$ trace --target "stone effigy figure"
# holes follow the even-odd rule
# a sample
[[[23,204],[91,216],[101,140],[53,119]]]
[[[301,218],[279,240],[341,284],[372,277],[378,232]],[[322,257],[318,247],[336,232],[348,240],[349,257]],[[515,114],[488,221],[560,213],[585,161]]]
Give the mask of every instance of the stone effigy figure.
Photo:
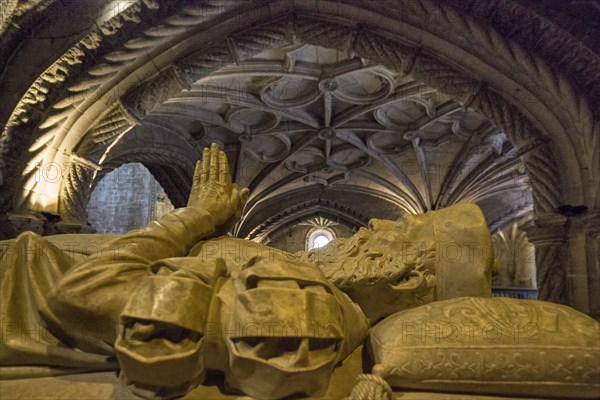
[[[55,259],[36,260],[36,247],[44,246],[44,240],[30,233],[20,235],[7,257],[2,279],[2,325],[10,329],[3,336],[0,361],[4,365],[47,365],[57,368],[106,369],[120,367],[122,381],[144,397],[172,397],[184,394],[202,381],[207,368],[224,371],[229,386],[260,398],[279,398],[295,392],[318,393],[325,389],[332,368],[364,340],[368,325],[360,309],[328,281],[314,264],[289,259],[268,249],[260,254],[228,261],[202,253],[203,240],[220,231],[225,232],[239,216],[247,190],[240,191],[231,183],[226,156],[214,145],[204,151],[203,161],[198,163],[188,206],[173,212],[141,229],[105,243],[98,255],[73,264],[64,261],[64,253]],[[236,243],[234,238],[214,239],[225,246]],[[32,329],[43,326],[43,335],[37,335]]]
[[[480,210],[470,203],[396,221],[373,220],[350,239],[339,239],[324,249],[293,255],[249,241],[222,235],[238,220],[248,192],[231,183],[226,155],[213,144],[198,162],[188,205],[123,236],[76,236],[82,240],[93,240],[98,247],[91,255],[57,249],[56,242],[68,249],[69,235],[45,238],[26,232],[2,249],[0,275],[1,317],[0,372],[3,378],[119,369],[121,382],[143,397],[173,398],[184,394],[202,382],[208,369],[224,372],[226,386],[257,398],[274,399],[298,393],[315,396],[325,393],[333,368],[364,341],[370,327],[389,315],[436,301],[459,298],[490,297],[493,262],[491,238]],[[387,353],[375,348],[376,360],[392,372],[394,367],[378,355]],[[395,338],[397,334],[387,329],[384,334]]]
[[[4,329],[0,359],[1,365],[30,366],[12,369],[13,373],[34,373],[37,365],[62,369],[98,370],[120,368],[122,381],[143,395],[169,397],[183,394],[201,382],[207,369],[224,371],[228,386],[260,398],[279,398],[296,392],[314,395],[323,394],[333,367],[364,341],[369,325],[360,304],[372,323],[394,311],[430,301],[445,294],[433,292],[435,263],[427,246],[403,253],[394,248],[409,235],[409,223],[373,220],[369,229],[362,229],[355,237],[336,242],[333,252],[292,255],[245,240],[218,236],[218,232],[225,232],[239,217],[247,192],[232,184],[225,154],[214,145],[204,151],[203,160],[198,163],[188,206],[174,211],[144,228],[107,241],[94,256],[75,262],[58,250],[50,257],[41,257],[41,250],[50,246],[46,240],[32,233],[21,234],[3,259],[2,294],[2,322]],[[464,287],[464,294],[489,296],[489,268],[480,268],[482,274]],[[376,306],[369,299],[375,289],[382,301]],[[415,232],[426,228],[414,220],[411,229]],[[346,288],[350,298],[335,286]]]

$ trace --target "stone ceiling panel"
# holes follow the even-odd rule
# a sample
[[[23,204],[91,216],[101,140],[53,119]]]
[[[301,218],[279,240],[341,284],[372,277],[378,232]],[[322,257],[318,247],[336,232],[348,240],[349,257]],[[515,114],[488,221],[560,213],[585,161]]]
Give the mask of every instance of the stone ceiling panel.
[[[342,187],[368,190],[371,196],[392,197],[400,212],[417,213],[444,207],[460,201],[476,201],[504,195],[500,189],[508,192],[509,197],[526,198],[530,209],[531,201],[526,181],[511,178],[525,175],[521,167],[504,134],[484,117],[471,109],[466,109],[432,89],[386,68],[352,56],[347,53],[311,45],[293,45],[264,52],[237,65],[227,65],[212,74],[193,83],[191,90],[184,90],[156,109],[143,124],[160,123],[165,129],[165,136],[176,132],[187,140],[195,152],[215,141],[228,153],[237,182],[250,187],[253,207],[267,206],[273,198],[308,188],[319,191]],[[357,202],[352,207],[358,212],[377,212],[369,202]]]

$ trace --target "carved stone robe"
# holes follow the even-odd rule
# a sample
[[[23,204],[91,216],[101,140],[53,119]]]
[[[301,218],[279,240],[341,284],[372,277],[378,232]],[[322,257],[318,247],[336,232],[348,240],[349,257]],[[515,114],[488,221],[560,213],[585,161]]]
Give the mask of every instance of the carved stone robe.
[[[201,382],[208,368],[224,371],[227,385],[251,395],[266,398],[279,398],[297,392],[314,395],[325,392],[332,369],[364,340],[369,325],[360,308],[328,281],[316,266],[296,260],[289,254],[245,240],[224,237],[202,241],[214,233],[212,217],[201,210],[184,208],[169,213],[159,221],[122,236],[72,235],[47,239],[32,233],[25,233],[2,247],[1,298],[2,337],[0,343],[0,369],[4,378],[119,369],[122,382],[144,397],[171,397],[184,394]]]

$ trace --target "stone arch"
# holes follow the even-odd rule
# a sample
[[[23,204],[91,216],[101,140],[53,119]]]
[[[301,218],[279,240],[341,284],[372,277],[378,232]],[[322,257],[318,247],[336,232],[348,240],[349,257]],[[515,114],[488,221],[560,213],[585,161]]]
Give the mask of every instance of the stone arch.
[[[82,155],[71,166],[62,186],[62,194],[60,198],[59,207],[63,220],[84,222],[84,211],[89,197],[95,186],[104,175],[126,163],[138,162],[143,164],[163,187],[176,208],[186,205],[191,187],[192,172],[196,161],[200,156],[200,150],[189,144],[185,137],[171,134],[167,139],[162,129],[149,129],[153,126],[133,126],[133,131],[120,140],[112,142],[109,153],[106,137],[114,138],[120,135],[123,130],[132,126],[125,120],[119,118],[119,106],[106,114],[99,123],[90,128],[90,133],[78,145],[77,153]]]
[[[333,221],[337,221],[352,229],[357,229],[367,225],[368,218],[355,212],[349,208],[335,202],[329,200],[317,198],[301,202],[291,207],[286,207],[273,215],[257,224],[249,223],[239,225],[236,229],[237,234],[252,240],[262,241],[266,239],[271,233],[296,222],[305,220],[318,213],[320,215]],[[271,203],[277,202],[274,198]]]
[[[115,34],[107,27],[87,36],[44,73],[38,85],[24,97],[32,103],[45,105],[38,113],[27,113],[17,106],[6,139],[24,131],[38,129],[39,134],[22,161],[29,161],[24,182],[26,191],[17,195],[17,204],[45,207],[35,202],[29,203],[31,193],[43,193],[29,188],[37,160],[63,163],[82,156],[73,152],[91,125],[101,123],[103,110],[108,106],[117,108],[125,121],[141,120],[174,94],[188,87],[191,82],[231,62],[238,62],[262,51],[292,41],[344,49],[414,77],[449,95],[465,106],[477,109],[504,129],[518,150],[531,178],[536,212],[542,224],[556,226],[556,211],[561,204],[585,204],[591,209],[597,208],[600,200],[598,178],[598,143],[594,138],[600,131],[586,98],[578,97],[571,83],[542,59],[526,52],[518,43],[505,40],[498,32],[456,12],[452,7],[429,0],[399,2],[385,9],[385,14],[374,4],[357,1],[338,2],[276,1],[221,9],[211,3],[183,8],[147,28],[139,37],[128,41],[122,49],[110,52],[101,46],[103,38]],[[566,257],[564,238],[550,240],[549,253],[539,252],[541,260],[555,260],[540,286],[548,288],[547,298],[562,299],[565,295],[562,283],[566,278],[563,265]],[[89,52],[113,61],[89,66],[83,76],[66,79],[60,72],[75,70],[89,59]],[[54,103],[49,107],[40,84],[64,82],[66,97],[51,93]],[[116,16],[121,27],[141,16],[141,2],[137,8]],[[116,136],[129,128],[124,124],[114,129]],[[85,175],[78,173],[69,173],[65,182]],[[157,8],[149,1],[148,13]],[[49,212],[62,212],[55,205]]]
[[[524,161],[533,175],[540,176],[534,183],[537,207],[548,213],[561,202],[558,198],[559,186],[568,180],[570,189],[582,188],[582,182],[591,180],[566,171],[570,179],[557,179],[561,174],[556,169],[557,162],[548,162],[541,168],[535,168],[542,160],[555,158],[557,149],[566,154],[557,156],[562,160],[577,161],[576,150],[563,144],[565,138],[557,134],[550,136],[555,143],[544,143],[549,138],[539,132],[536,107],[527,107],[528,100],[535,99],[544,100],[555,94],[557,101],[566,100],[570,114],[579,106],[579,115],[571,115],[569,120],[559,125],[550,120],[546,125],[554,125],[558,130],[568,122],[584,131],[582,137],[590,136],[594,127],[590,126],[589,109],[575,99],[569,84],[540,61],[528,56],[515,44],[506,43],[497,33],[459,15],[450,8],[424,0],[420,1],[403,10],[389,10],[390,15],[395,15],[407,21],[408,30],[403,37],[390,35],[390,21],[382,19],[381,15],[365,6],[362,13],[358,12],[363,6],[352,2],[346,7],[334,7],[333,3],[324,2],[322,7],[313,10],[309,4],[301,2],[295,6],[274,2],[269,4],[269,11],[277,10],[282,17],[281,26],[259,27],[228,38],[218,45],[200,51],[203,56],[192,74],[204,74],[228,62],[240,60],[290,38],[332,47],[349,46],[365,56],[409,73],[437,88],[450,94],[464,104],[478,109],[505,128],[523,155]],[[484,41],[496,49],[503,50],[504,64],[518,66],[518,72],[527,72],[526,76],[538,76],[554,84],[546,87],[559,88],[550,93],[533,93],[517,86],[523,82],[512,82],[522,98],[515,98],[514,93],[498,92],[498,88],[474,75],[463,74],[426,54],[428,50],[432,53],[442,47],[447,48],[446,53],[451,53],[457,48],[445,41],[442,46],[430,38],[430,49],[424,50],[425,34],[432,34],[424,29],[419,30],[419,18],[430,18],[428,28],[450,28],[451,36],[459,38],[467,32],[480,42]],[[134,114],[141,117],[189,82],[189,75],[178,73],[178,67],[162,71],[156,78],[145,85],[147,89],[160,89],[159,93],[148,98],[138,91],[130,91],[123,99],[125,103],[133,103]],[[568,195],[577,197],[562,202],[581,203],[585,195],[574,190],[567,190]],[[337,24],[328,23],[328,29],[319,28],[319,19],[333,16],[338,18]],[[407,44],[410,34],[423,36],[418,48]],[[102,65],[94,74],[102,76],[114,74],[115,70]],[[158,26],[152,33],[153,37],[168,36],[166,27]],[[148,38],[139,38],[134,49],[150,46]],[[256,26],[257,12],[247,13],[255,18],[249,18],[249,25]],[[374,30],[372,20],[378,14],[378,29]],[[496,86],[506,87],[501,83],[511,83],[509,75]],[[526,65],[517,62],[517,56],[523,56]],[[550,107],[538,107],[548,115]],[[309,13],[310,18],[296,17],[303,13]],[[127,86],[123,79],[119,85],[121,89]],[[120,58],[127,59],[128,54],[119,54]],[[285,14],[291,12],[295,15],[286,18]],[[586,197],[595,197],[594,192]]]

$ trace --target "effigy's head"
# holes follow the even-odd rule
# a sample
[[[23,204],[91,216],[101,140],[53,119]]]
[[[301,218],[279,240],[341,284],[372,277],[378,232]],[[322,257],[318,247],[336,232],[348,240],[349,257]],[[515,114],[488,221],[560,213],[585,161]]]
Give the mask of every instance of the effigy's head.
[[[368,323],[360,308],[328,281],[320,270],[312,263],[303,262],[273,251],[270,255],[251,258],[239,275],[233,277],[235,292],[229,323],[237,327],[236,331],[225,339],[228,349],[230,371],[225,372],[229,384],[254,397],[269,399],[281,398],[298,393],[313,396],[322,395],[327,388],[331,373],[337,363],[342,360],[364,340],[368,329]]]
[[[435,278],[435,252],[427,243],[412,243],[410,231],[415,217],[409,215],[397,221],[371,219],[367,228],[361,228],[353,237],[334,240],[328,247],[310,252],[309,259],[316,261],[328,279],[339,288],[349,295],[351,299],[360,305],[371,324],[395,311],[426,303],[433,301]]]
[[[425,254],[425,247],[414,247],[415,243],[409,242],[411,225],[415,217],[409,215],[397,221],[374,219],[370,220],[367,228],[361,228],[353,237],[337,239],[332,242],[329,248],[315,249],[309,252],[309,257],[314,261],[321,262],[322,268],[327,278],[339,287],[351,283],[370,281],[384,278],[389,281],[395,280],[397,284],[406,284],[411,281],[411,287],[420,286],[426,282],[426,278],[433,273],[433,263],[426,263],[426,259],[419,260],[419,256]]]
[[[327,278],[358,304],[372,324],[394,312],[442,299],[465,296],[489,297],[491,293],[491,272],[494,260],[490,234],[480,209],[476,205],[464,203],[441,210],[418,215],[407,215],[397,221],[372,219],[366,228],[361,228],[353,237],[333,240],[328,246],[309,252],[308,259],[317,263]]]

